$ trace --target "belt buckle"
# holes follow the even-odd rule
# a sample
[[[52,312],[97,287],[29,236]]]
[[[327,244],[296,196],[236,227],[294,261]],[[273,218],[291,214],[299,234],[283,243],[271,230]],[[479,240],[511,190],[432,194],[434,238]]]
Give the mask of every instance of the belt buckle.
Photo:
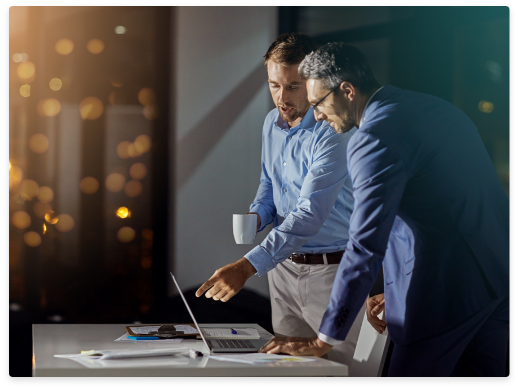
[[[293,253],[287,258],[290,259],[291,263],[295,265],[296,264],[298,263],[294,262],[293,258],[293,254],[295,253]]]

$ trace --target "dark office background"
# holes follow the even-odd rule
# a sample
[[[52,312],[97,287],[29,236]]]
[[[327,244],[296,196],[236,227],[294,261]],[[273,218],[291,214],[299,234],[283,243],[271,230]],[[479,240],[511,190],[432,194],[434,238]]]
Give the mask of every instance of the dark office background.
[[[168,167],[175,156],[171,147],[175,120],[172,70],[176,65],[174,31],[175,7],[93,7],[60,19],[59,23],[42,23],[52,7],[28,7],[26,29],[9,37],[9,159],[9,252],[10,376],[30,376],[32,355],[31,325],[39,323],[132,323],[184,322],[189,321],[178,298],[168,296],[168,271],[174,258],[170,255],[175,229],[167,215],[174,208],[176,192],[170,189],[174,174]],[[462,109],[477,126],[504,189],[509,192],[509,9],[505,7],[278,7],[278,32],[301,32],[309,34],[320,43],[343,41],[359,47],[367,56],[380,82],[441,97]],[[225,322],[231,315],[236,322],[257,322],[270,331],[270,302],[263,296],[246,289],[223,307],[204,300],[189,301],[201,322]],[[68,151],[76,147],[79,153],[76,176],[71,175]],[[56,130],[61,125],[66,125],[79,105],[81,119],[71,124],[67,135]],[[57,209],[64,204],[74,204],[75,214],[63,214]],[[89,50],[77,50],[80,44]]]

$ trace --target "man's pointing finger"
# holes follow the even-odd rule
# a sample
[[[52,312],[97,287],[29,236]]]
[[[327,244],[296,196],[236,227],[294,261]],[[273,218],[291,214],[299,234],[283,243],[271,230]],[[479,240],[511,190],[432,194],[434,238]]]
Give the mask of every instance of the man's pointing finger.
[[[205,292],[212,287],[214,283],[210,280],[207,280],[196,292],[196,297],[200,297]]]

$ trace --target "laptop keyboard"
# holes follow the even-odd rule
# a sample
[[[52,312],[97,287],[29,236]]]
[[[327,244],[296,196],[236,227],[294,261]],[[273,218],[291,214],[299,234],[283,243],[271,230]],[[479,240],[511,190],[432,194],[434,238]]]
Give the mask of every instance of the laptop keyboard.
[[[255,348],[253,344],[250,341],[246,340],[224,340],[212,339],[210,341],[213,348],[227,348],[225,349],[232,348]]]

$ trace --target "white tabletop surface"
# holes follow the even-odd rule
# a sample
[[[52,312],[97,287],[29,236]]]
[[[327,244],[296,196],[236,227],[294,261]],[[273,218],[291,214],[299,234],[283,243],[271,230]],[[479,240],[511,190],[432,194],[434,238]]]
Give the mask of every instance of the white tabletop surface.
[[[187,339],[178,344],[152,342],[140,343],[136,341],[131,343],[114,341],[126,332],[125,325],[119,324],[33,324],[33,376],[162,376],[348,376],[348,366],[320,358],[310,362],[271,363],[258,365],[220,361],[204,357],[193,359],[189,357],[189,349],[196,349],[208,356],[208,349],[201,340]],[[161,348],[185,348],[180,353],[170,357],[136,358],[125,360],[97,361],[88,367],[72,359],[56,358],[54,354],[73,354],[88,350],[141,349],[158,349]],[[258,329],[262,339],[268,339],[273,336],[257,324],[227,324],[234,327],[253,327]],[[200,327],[222,327],[222,324],[201,324]]]

